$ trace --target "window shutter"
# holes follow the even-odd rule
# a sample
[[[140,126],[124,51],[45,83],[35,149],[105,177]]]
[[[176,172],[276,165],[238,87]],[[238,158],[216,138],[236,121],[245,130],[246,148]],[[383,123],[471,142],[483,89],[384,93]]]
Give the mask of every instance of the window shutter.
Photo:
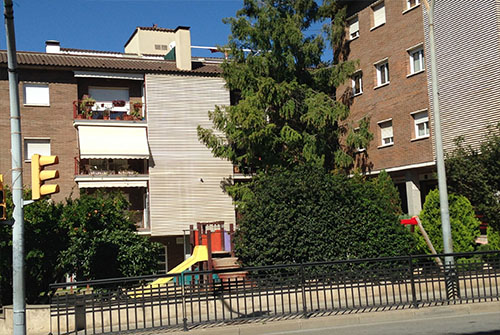
[[[349,32],[351,38],[356,36],[357,34],[355,35],[353,34],[359,31],[359,21],[357,17],[350,21]]]
[[[382,139],[386,138],[393,137],[393,134],[392,121],[388,121],[381,124],[380,123],[381,131],[381,135]]]
[[[422,112],[414,115],[414,118],[417,123],[426,122],[428,121],[428,116],[427,112]]]
[[[24,140],[25,144],[25,160],[26,160],[30,161],[33,154],[37,154],[45,156],[49,156],[51,154],[50,145],[50,140],[48,139],[26,139]]]
[[[381,3],[381,4],[374,6],[373,9],[374,27],[378,26],[384,23],[385,23],[385,7],[384,3]]]
[[[32,105],[49,105],[50,100],[49,99],[49,88],[48,84],[24,84],[25,104]]]

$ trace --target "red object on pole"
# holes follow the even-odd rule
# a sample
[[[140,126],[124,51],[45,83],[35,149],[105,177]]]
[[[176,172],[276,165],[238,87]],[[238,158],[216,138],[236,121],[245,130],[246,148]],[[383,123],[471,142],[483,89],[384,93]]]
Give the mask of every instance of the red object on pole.
[[[414,217],[410,219],[403,219],[399,222],[402,224],[407,225],[409,224],[410,225],[417,225],[418,223],[415,217]]]

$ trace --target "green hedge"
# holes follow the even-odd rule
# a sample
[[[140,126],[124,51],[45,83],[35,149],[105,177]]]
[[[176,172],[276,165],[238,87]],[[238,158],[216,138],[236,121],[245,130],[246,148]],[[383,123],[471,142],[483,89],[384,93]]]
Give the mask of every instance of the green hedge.
[[[286,263],[295,263],[403,255],[409,254],[414,243],[413,237],[398,223],[399,201],[394,199],[395,191],[387,182],[388,176],[384,173],[373,182],[364,181],[359,177],[349,178],[324,172],[324,170],[305,167],[298,167],[292,170],[276,169],[266,174],[261,173],[250,183],[238,192],[238,205],[242,214],[236,239],[236,253],[246,266]]]

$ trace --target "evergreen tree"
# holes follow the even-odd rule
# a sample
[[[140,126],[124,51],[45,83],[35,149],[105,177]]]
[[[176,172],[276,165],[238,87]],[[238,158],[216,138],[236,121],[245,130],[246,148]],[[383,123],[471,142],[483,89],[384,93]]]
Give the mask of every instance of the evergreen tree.
[[[197,128],[199,139],[213,152],[214,156],[227,159],[244,170],[248,168],[265,171],[274,166],[310,165],[330,170],[351,168],[357,148],[367,146],[372,137],[368,130],[368,119],[361,120],[355,133],[346,120],[349,114],[350,89],[347,94],[336,93],[336,88],[349,78],[357,66],[355,61],[340,62],[345,32],[345,9],[340,7],[333,1],[324,1],[321,5],[312,0],[245,0],[243,8],[237,12],[236,17],[224,20],[231,26],[228,48],[229,58],[222,64],[223,76],[229,89],[238,100],[233,106],[218,106],[208,114],[214,125],[214,129]],[[326,22],[322,34],[308,34],[311,25]],[[334,61],[322,60],[328,42],[334,51]]]

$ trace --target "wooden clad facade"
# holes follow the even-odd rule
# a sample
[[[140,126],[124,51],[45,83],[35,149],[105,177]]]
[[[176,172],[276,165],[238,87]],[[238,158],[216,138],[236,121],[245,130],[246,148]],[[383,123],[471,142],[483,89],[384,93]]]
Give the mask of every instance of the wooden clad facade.
[[[220,184],[223,179],[232,176],[232,164],[225,160],[214,158],[210,150],[197,139],[197,126],[211,127],[212,123],[208,118],[208,111],[213,110],[215,105],[229,105],[229,93],[222,78],[203,76],[146,74],[146,96],[148,108],[148,136],[152,159],[150,165],[150,212],[152,236],[181,235],[184,229],[189,229],[189,225],[201,221],[217,221],[222,220],[229,224],[235,222],[235,213],[231,198],[221,190]]]
[[[454,147],[454,140],[460,136],[464,136],[464,144],[476,147],[483,141],[489,125],[494,125],[500,121],[500,0],[462,1],[436,1],[435,16],[435,30],[438,78],[439,87],[443,144],[445,151],[450,152]],[[426,48],[428,51],[428,19],[424,10],[424,23]],[[431,106],[432,106],[432,90],[430,71],[428,71],[428,87]],[[430,67],[430,57],[427,57],[427,66]]]

